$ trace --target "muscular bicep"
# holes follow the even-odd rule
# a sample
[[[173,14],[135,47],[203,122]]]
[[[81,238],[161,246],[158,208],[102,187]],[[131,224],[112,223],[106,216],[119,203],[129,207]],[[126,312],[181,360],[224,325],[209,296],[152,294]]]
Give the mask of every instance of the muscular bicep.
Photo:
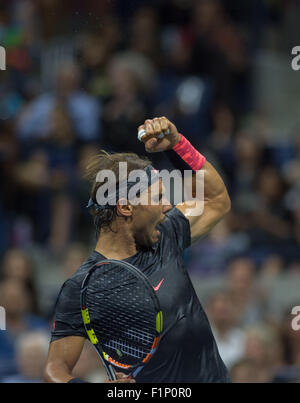
[[[84,337],[76,336],[67,336],[69,337],[64,337],[55,341],[51,342],[48,354],[48,357],[45,370],[45,380],[48,382],[58,383],[67,382],[72,378],[72,371],[80,356],[86,339]]]
[[[185,216],[190,221],[191,241],[193,243],[206,234],[229,212],[231,203],[226,187],[221,177],[212,165],[207,160],[206,162],[201,170],[201,175],[193,175],[191,179],[185,183],[185,187],[192,189],[192,193],[193,197],[192,201],[187,201],[176,206]],[[200,191],[198,195],[198,187]]]

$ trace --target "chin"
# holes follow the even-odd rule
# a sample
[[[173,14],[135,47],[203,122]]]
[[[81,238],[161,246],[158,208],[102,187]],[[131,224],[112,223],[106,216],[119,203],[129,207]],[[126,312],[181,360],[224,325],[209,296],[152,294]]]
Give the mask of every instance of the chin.
[[[150,240],[152,241],[149,241],[148,246],[149,247],[151,247],[158,243],[159,239],[157,236],[156,238]]]
[[[143,242],[143,247],[145,248],[149,248],[155,245],[159,241],[159,237],[155,236],[156,237],[151,237],[151,239],[145,240],[144,244]]]
[[[149,248],[153,246],[158,243],[158,242],[160,238],[160,234],[157,234],[156,229],[152,234],[148,234],[150,235],[146,238],[142,239],[141,238],[139,242],[137,242],[141,248]]]
[[[154,238],[153,236],[154,239],[152,243],[152,245],[154,245],[158,242],[160,238],[160,234],[155,233]]]

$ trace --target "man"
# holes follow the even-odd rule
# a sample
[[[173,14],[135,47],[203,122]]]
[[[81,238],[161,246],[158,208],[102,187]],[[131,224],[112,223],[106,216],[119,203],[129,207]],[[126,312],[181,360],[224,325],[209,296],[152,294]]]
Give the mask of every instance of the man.
[[[148,161],[133,154],[110,154],[104,153],[92,162],[88,168],[89,176],[93,181],[90,203],[95,224],[99,235],[95,250],[91,256],[71,278],[64,285],[58,298],[55,317],[55,326],[53,330],[48,360],[45,371],[45,380],[51,382],[81,382],[72,376],[72,369],[80,356],[86,336],[82,322],[79,301],[80,284],[87,270],[98,261],[108,258],[125,260],[138,267],[145,273],[156,290],[164,315],[164,326],[162,338],[157,352],[133,381],[119,372],[117,382],[230,382],[226,367],[221,359],[207,318],[197,297],[183,263],[184,249],[207,233],[230,210],[230,200],[223,181],[212,166],[177,130],[174,124],[164,117],[147,120],[139,128],[139,139],[143,141],[148,152],[159,152],[169,150],[181,158],[190,170],[204,172],[204,209],[201,215],[194,214],[190,203],[184,202],[174,207],[165,199],[163,186],[160,182],[158,191],[149,186],[149,204],[135,205],[129,202],[125,203],[118,199],[115,206],[101,205],[97,199],[97,192],[102,183],[95,181],[96,174],[105,168],[116,172],[119,162],[126,161],[129,172],[135,169],[141,169],[147,172],[151,169]],[[194,192],[199,175],[193,175]],[[195,200],[194,204],[201,204],[202,200]],[[152,201],[160,201],[152,206]]]

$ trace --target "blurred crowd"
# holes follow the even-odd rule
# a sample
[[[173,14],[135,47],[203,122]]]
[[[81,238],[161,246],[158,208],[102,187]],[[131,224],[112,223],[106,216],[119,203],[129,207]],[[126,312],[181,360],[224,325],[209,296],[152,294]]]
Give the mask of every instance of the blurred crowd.
[[[51,322],[56,296],[62,282],[76,270],[88,255],[95,241],[91,220],[86,210],[89,188],[83,174],[89,158],[100,150],[145,153],[144,147],[136,138],[137,127],[147,118],[166,115],[178,128],[213,164],[221,174],[228,188],[232,202],[232,211],[209,235],[186,253],[186,264],[211,322],[220,351],[234,382],[300,382],[300,332],[292,329],[292,307],[300,304],[300,129],[296,126],[293,134],[281,141],[273,141],[272,124],[262,110],[258,110],[253,72],[257,54],[268,49],[279,53],[298,43],[300,8],[297,0],[246,0],[238,3],[232,0],[112,0],[61,1],[57,0],[2,0],[0,6],[0,45],[6,47],[7,69],[0,72],[0,304],[6,309],[6,331],[0,330],[0,382],[40,382],[47,352]],[[92,348],[88,344],[74,371],[79,377],[94,381],[103,381],[105,375]],[[157,169],[172,168],[162,154],[150,155]]]

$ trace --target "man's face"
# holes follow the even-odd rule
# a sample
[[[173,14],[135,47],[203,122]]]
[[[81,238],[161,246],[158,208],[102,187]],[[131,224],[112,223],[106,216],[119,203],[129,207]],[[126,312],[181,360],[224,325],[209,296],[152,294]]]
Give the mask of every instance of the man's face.
[[[154,184],[141,194],[141,205],[134,206],[133,215],[133,229],[135,238],[138,245],[145,247],[150,247],[159,241],[160,233],[156,227],[166,219],[165,214],[173,207],[164,195],[164,190],[161,179],[155,184]]]

